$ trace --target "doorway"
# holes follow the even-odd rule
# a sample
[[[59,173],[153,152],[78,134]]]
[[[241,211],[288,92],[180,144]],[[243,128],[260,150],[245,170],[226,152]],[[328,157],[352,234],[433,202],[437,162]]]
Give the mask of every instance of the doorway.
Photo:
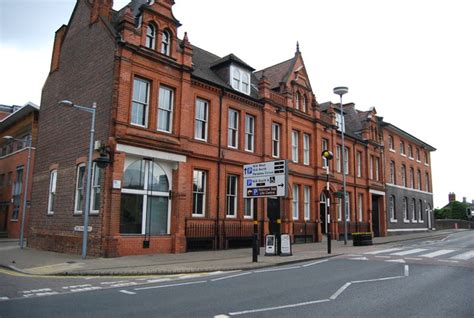
[[[372,194],[372,225],[373,233],[374,237],[379,237],[380,235],[380,215],[379,200],[380,196]]]

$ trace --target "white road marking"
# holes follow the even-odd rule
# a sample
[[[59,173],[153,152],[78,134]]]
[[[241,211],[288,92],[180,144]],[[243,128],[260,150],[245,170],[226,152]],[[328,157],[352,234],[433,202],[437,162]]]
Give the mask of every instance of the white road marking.
[[[89,287],[93,286],[90,284],[82,284],[84,285],[69,286],[61,287],[64,289],[75,289]]]
[[[261,273],[268,272],[279,271],[295,269],[299,269],[302,267],[300,266],[296,266],[292,267],[276,268],[262,270],[254,271],[256,273]]]
[[[353,283],[349,282],[345,284],[340,288],[331,296],[330,297],[331,300],[334,300],[352,284]]]
[[[409,276],[409,267],[410,266],[406,265],[404,267],[404,276],[407,277]]]
[[[101,287],[98,286],[94,287],[88,287],[73,289],[69,290],[72,292],[81,292],[88,291],[99,290],[103,288]]]
[[[99,284],[104,285],[110,285],[122,283],[129,282],[127,281],[113,281],[109,282],[102,282]]]
[[[367,252],[363,254],[374,255],[384,253],[388,253],[398,251],[403,249],[401,248],[389,248],[391,249],[380,250],[371,252]]]
[[[57,292],[45,292],[41,293],[37,293],[34,295],[39,296],[47,296],[56,295],[59,293]]]
[[[110,287],[115,287],[113,288],[120,287],[125,287],[137,285],[137,283],[135,282],[124,282],[126,283],[122,283],[110,285]]]
[[[474,251],[469,251],[464,253],[456,255],[457,256],[450,257],[450,259],[461,260],[468,260],[474,257]]]
[[[446,250],[442,249],[442,250],[435,251],[427,254],[421,255],[419,256],[421,257],[432,258],[443,255],[448,254],[456,251],[454,250]]]
[[[0,301],[3,300],[9,300],[9,297],[0,297]]]
[[[247,310],[238,312],[234,312],[228,314],[231,316],[234,316],[247,314],[260,312],[276,310],[304,306],[308,305],[313,304],[321,303],[330,301],[330,299],[326,299],[322,300],[318,300],[301,303],[286,305],[274,307],[270,307],[252,310]]]
[[[136,295],[136,293],[131,291],[124,290],[120,290],[119,292],[129,295]]]
[[[310,305],[315,304],[329,302],[335,299],[340,295],[350,286],[353,284],[362,283],[391,280],[404,278],[408,276],[408,272],[409,268],[407,264],[404,267],[404,276],[400,276],[388,277],[373,279],[364,280],[347,282],[340,288],[328,299],[317,300],[299,303],[279,306],[262,308],[258,309],[248,310],[241,311],[228,313],[229,316],[233,316],[262,312],[283,309],[293,308],[297,307]],[[224,318],[229,317],[223,314],[222,314],[214,316],[214,318]]]
[[[456,263],[460,262],[457,260],[444,260],[442,259],[437,261],[441,262]]]
[[[403,258],[406,260],[422,260],[422,258],[408,257]]]
[[[307,267],[323,263],[328,261],[327,259],[325,260],[317,261],[315,262],[303,265],[301,266],[303,267]]]
[[[405,260],[401,259],[394,259],[392,260],[387,260],[384,262],[402,263],[405,263]]]
[[[369,259],[366,257],[356,257],[354,258],[350,258],[350,260],[364,260],[365,261]]]
[[[206,283],[208,281],[195,281],[197,282],[192,282],[173,284],[167,285],[153,286],[147,287],[135,288],[134,290],[138,291],[139,290],[155,289],[162,288],[174,287],[181,286],[189,285]]]
[[[374,256],[377,258],[382,258],[387,259],[391,257],[389,256]]]
[[[172,280],[169,278],[163,278],[161,279],[155,279],[147,280],[147,283],[156,283],[168,281]]]
[[[253,273],[251,272],[246,272],[242,273],[229,276],[222,277],[213,279],[211,280],[212,282],[228,279],[242,276],[247,275]]]
[[[412,254],[419,253],[427,250],[428,249],[416,248],[418,249],[413,249],[400,252],[395,253],[391,253],[390,255],[401,256]]]
[[[25,294],[29,294],[43,292],[49,292],[53,290],[49,288],[44,288],[42,289],[30,290],[22,291],[21,293]]]

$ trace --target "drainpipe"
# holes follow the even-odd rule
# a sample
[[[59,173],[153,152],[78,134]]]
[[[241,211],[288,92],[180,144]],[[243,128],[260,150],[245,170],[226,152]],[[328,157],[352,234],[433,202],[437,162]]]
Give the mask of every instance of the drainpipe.
[[[219,217],[220,213],[220,192],[221,174],[222,152],[222,140],[221,142],[222,134],[222,113],[223,103],[224,89],[221,89],[219,97],[219,116],[218,139],[218,149],[217,172],[217,192],[216,215],[216,222],[217,226],[216,231],[216,245],[217,249],[220,249],[220,226],[219,221],[220,221]]]

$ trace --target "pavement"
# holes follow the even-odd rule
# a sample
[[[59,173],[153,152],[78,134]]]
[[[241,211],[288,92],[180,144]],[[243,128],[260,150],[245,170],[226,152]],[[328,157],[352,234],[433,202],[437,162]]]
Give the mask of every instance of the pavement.
[[[74,255],[38,250],[27,247],[20,249],[18,240],[6,239],[0,239],[0,267],[26,274],[35,275],[68,275],[75,276],[88,275],[93,276],[116,275],[160,275],[210,272],[221,271],[244,270],[284,265],[298,262],[316,260],[348,254],[356,254],[360,251],[367,250],[368,246],[356,247],[352,246],[352,241],[348,241],[346,246],[343,241],[331,241],[332,253],[327,254],[327,241],[315,243],[292,244],[292,256],[264,256],[264,249],[261,248],[257,263],[252,262],[252,248],[247,248],[227,250],[191,252],[175,254],[156,254],[132,256],[126,256],[114,258],[99,258],[89,257],[82,259],[80,255]],[[387,244],[420,239],[441,239],[459,230],[442,230],[373,238],[373,245]]]

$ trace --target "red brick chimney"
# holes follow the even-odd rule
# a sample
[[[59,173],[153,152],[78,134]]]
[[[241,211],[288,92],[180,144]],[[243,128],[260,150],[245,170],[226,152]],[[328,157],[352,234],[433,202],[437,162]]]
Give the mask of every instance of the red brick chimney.
[[[456,201],[456,196],[454,192],[453,193],[449,193],[448,200],[449,198],[449,203]]]
[[[92,7],[91,12],[90,23],[92,24],[98,21],[99,17],[102,17],[108,20],[110,20],[111,12],[113,5],[113,0],[91,0],[92,2]]]

